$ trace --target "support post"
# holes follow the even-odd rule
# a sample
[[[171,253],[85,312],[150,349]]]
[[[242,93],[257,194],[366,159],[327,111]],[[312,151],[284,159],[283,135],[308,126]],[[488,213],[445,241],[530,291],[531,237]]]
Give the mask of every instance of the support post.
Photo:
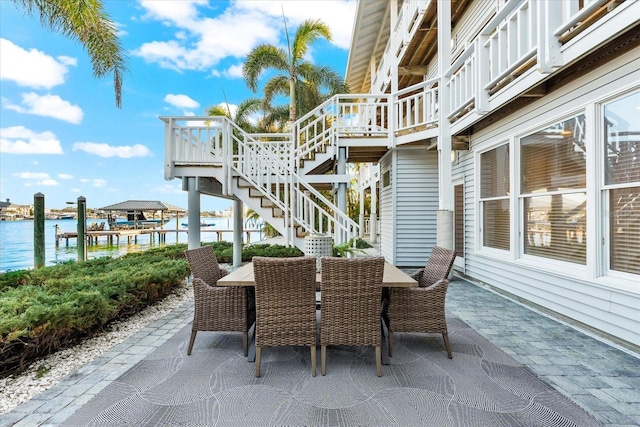
[[[36,193],[34,196],[34,268],[40,268],[45,266],[45,232],[44,228],[45,212],[45,196],[41,193]]]
[[[347,214],[347,183],[338,183],[337,201],[336,205],[339,210],[345,214]],[[340,147],[338,150],[337,174],[342,175],[346,175],[346,158],[347,156],[346,151],[346,147]],[[347,241],[345,232],[336,230],[336,235],[334,238],[337,244],[345,243]]]
[[[438,152],[439,209],[437,213],[437,245],[449,249],[453,248],[453,195],[451,153],[452,148],[451,139],[450,123],[447,117],[450,111],[450,95],[445,74],[451,64],[451,5],[449,1],[438,2],[437,14],[438,30],[438,72],[440,77],[439,88],[439,103]]]
[[[233,236],[234,239],[233,244],[233,267],[239,267],[242,262],[242,249],[243,241],[242,243],[243,223],[243,204],[241,200],[236,198],[234,201],[233,212],[234,217]]]
[[[77,198],[77,252],[78,262],[86,261],[87,257],[86,256],[86,198],[82,196]]]
[[[370,230],[369,239],[369,243],[377,243],[377,236],[378,232],[377,227],[377,183],[376,181],[372,181],[371,190],[371,206],[370,219],[369,232]]]
[[[197,177],[189,177],[188,180],[188,249],[195,249],[201,247],[200,225],[201,221],[200,216],[200,195],[197,184]]]

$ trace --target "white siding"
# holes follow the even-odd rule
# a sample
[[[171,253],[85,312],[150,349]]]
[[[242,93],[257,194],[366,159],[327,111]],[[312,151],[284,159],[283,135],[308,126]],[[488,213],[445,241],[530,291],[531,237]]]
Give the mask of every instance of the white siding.
[[[382,172],[391,167],[391,186],[381,189],[381,243],[382,253],[386,259],[399,267],[415,267],[424,266],[431,249],[436,243],[436,211],[438,207],[438,186],[437,151],[428,151],[423,148],[400,148],[390,153],[381,161]]]
[[[380,160],[380,176],[381,182],[379,200],[380,232],[379,230],[381,255],[390,263],[395,264],[395,244],[394,237],[395,233],[394,198],[394,194],[393,185],[395,181],[393,175],[394,151],[388,153]],[[385,187],[384,176],[389,171],[390,179],[390,185]]]
[[[471,43],[480,31],[489,21],[495,14],[498,9],[498,2],[485,0],[483,1],[472,1],[469,6],[455,27],[451,31],[451,37],[455,44],[452,56],[454,59],[462,53]]]
[[[615,284],[597,276],[600,259],[592,254],[588,255],[588,268],[556,270],[542,262],[527,262],[521,258],[517,247],[503,257],[495,256],[490,253],[478,251],[480,245],[475,242],[478,224],[477,199],[473,186],[476,166],[472,152],[461,156],[456,170],[458,174],[464,174],[468,200],[466,204],[466,245],[467,255],[465,259],[466,274],[472,278],[489,284],[548,309],[636,345],[640,345],[640,280],[617,279]],[[472,136],[472,148],[474,152],[489,145],[546,125],[560,117],[587,109],[592,112],[595,104],[625,88],[640,83],[640,47],[591,73],[579,78],[557,91],[532,103],[527,107]],[[590,239],[598,239],[598,220],[593,220],[587,233]],[[587,176],[587,186],[597,189],[599,184],[596,175]],[[601,150],[592,141],[588,149]],[[512,224],[512,233],[518,233],[517,224]],[[512,223],[517,222],[516,213],[512,213]],[[586,126],[596,126],[593,122]]]

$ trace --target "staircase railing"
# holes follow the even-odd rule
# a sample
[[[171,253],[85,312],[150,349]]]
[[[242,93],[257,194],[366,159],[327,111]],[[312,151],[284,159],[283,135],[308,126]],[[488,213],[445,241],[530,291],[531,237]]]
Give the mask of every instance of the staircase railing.
[[[358,224],[341,211],[329,200],[304,180],[297,172],[297,167],[294,163],[293,140],[282,140],[288,134],[277,134],[278,140],[272,141],[273,135],[269,134],[250,135],[245,133],[233,123],[227,120],[225,133],[228,140],[223,146],[227,166],[227,182],[224,187],[229,195],[233,194],[231,180],[236,177],[241,178],[260,191],[261,195],[271,201],[274,206],[283,212],[284,227],[286,231],[285,238],[289,244],[295,244],[296,226],[301,226],[306,232],[319,234],[330,233],[338,244],[358,236]]]

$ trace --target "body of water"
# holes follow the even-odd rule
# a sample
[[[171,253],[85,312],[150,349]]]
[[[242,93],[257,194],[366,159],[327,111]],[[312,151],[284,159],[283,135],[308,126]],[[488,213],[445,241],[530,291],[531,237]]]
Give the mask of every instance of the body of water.
[[[33,228],[34,222],[30,220],[0,221],[0,272],[34,268],[34,243]],[[118,245],[114,239],[113,244],[107,244],[107,237],[99,237],[97,244],[87,244],[87,255],[88,259],[106,256],[120,256],[129,252],[142,251],[154,247],[179,243],[187,243],[188,237],[186,232],[166,234],[166,242],[158,243],[157,234],[154,240],[147,234],[137,236],[137,242],[133,244],[133,237],[129,245],[126,237],[121,237]],[[64,261],[77,259],[77,238],[70,239],[67,247],[65,240],[61,239],[56,249],[56,224],[61,232],[75,232],[77,228],[77,220],[73,219],[66,220],[45,220],[45,265],[49,266]],[[213,242],[217,240],[217,234],[212,230],[233,230],[233,218],[202,218],[202,222],[214,225],[202,228],[201,241],[206,242]],[[169,230],[175,230],[178,223],[178,229],[187,229],[182,224],[187,223],[187,218],[170,219],[163,228]],[[251,232],[250,237],[250,242],[256,242],[262,239],[262,232]],[[233,242],[233,232],[222,232],[222,240]],[[107,220],[89,218],[87,222],[87,229],[93,223],[103,223]],[[245,229],[255,229],[255,226],[246,226]],[[246,244],[246,233],[243,233],[243,239]],[[105,229],[109,228],[105,223]]]

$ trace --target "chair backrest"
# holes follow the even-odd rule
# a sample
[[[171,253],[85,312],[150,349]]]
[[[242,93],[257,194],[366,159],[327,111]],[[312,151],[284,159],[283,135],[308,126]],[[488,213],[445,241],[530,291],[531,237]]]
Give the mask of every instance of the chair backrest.
[[[427,287],[432,285],[440,280],[447,279],[449,275],[456,257],[456,253],[454,250],[450,250],[437,246],[435,246],[432,251],[422,274],[419,284],[420,287]]]
[[[212,246],[208,245],[194,249],[186,250],[185,253],[191,272],[194,278],[199,278],[211,286],[215,286],[216,282],[222,275],[218,262],[218,261]]]
[[[346,258],[323,257],[321,261],[322,267],[321,302],[322,306],[321,327],[321,343],[340,345],[380,345],[380,306],[384,268],[384,257]]]
[[[316,257],[273,258],[257,256],[253,258],[253,265],[255,284],[256,318],[256,346],[297,345],[316,345]]]

